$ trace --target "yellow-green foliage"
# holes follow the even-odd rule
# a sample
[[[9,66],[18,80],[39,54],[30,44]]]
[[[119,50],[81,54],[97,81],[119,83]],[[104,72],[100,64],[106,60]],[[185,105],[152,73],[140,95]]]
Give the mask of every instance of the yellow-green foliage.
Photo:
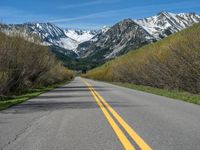
[[[151,86],[155,87],[171,89],[184,90],[194,93],[200,93],[200,24],[196,24],[191,27],[183,31],[168,37],[161,41],[143,47],[135,51],[132,51],[127,54],[112,61],[107,63],[100,67],[90,71],[86,75],[86,77],[102,80],[126,82]]]
[[[48,49],[47,47],[37,44],[33,44],[38,41],[29,42],[19,35],[7,36],[0,32],[0,95],[7,95],[11,92],[19,92],[24,91],[35,86],[40,86],[53,84],[64,80],[71,79],[73,76],[72,72],[66,69],[54,56]]]

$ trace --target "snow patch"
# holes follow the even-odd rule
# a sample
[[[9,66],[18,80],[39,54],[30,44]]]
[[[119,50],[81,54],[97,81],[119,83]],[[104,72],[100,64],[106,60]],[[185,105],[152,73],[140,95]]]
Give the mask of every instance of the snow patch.
[[[65,30],[65,35],[78,42],[79,44],[85,42],[85,41],[89,41],[91,39],[96,35],[90,31],[76,30]]]

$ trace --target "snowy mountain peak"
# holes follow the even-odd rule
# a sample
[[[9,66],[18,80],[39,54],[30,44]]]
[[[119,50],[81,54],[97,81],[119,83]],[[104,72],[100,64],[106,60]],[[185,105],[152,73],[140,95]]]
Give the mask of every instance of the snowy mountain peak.
[[[34,34],[38,36],[42,39],[44,45],[50,45],[57,46],[63,48],[67,50],[71,50],[75,52],[76,54],[76,49],[80,43],[90,40],[91,38],[97,34],[97,31],[93,30],[92,31],[88,30],[87,31],[83,30],[65,30],[51,23],[41,23],[37,22],[33,23],[29,22],[28,23],[20,24],[13,24],[7,25],[4,27],[7,33],[10,32],[20,31],[21,30],[25,32],[26,34],[27,35]]]
[[[17,26],[21,26],[24,27],[27,32],[31,32],[36,34],[46,41],[46,39],[50,38],[54,38],[54,39],[58,38],[65,37],[64,31],[60,28],[54,25],[55,24],[47,23],[24,23],[26,24],[19,25]]]
[[[126,19],[125,19],[121,21],[118,23],[116,23],[122,26],[133,23],[135,21],[129,18],[128,18]]]
[[[111,28],[107,26],[103,26],[100,31],[100,32],[104,33],[106,32]]]
[[[190,26],[195,23],[200,22],[200,15],[193,13],[186,13],[176,14],[168,12],[163,11],[154,16],[146,18],[134,20],[129,18],[121,21],[109,28],[109,32],[101,33],[96,35],[94,39],[89,42],[82,43],[79,47],[77,51],[81,54],[80,57],[87,57],[92,56],[93,58],[96,54],[100,59],[107,59],[112,58],[125,53],[129,51],[129,50],[133,50],[145,45],[162,39],[172,34],[180,31]]]
[[[200,22],[200,16],[194,13],[186,13],[176,14],[168,12],[161,12],[154,16],[142,19],[135,20],[135,22],[143,27],[148,33],[152,35],[157,39],[161,39],[171,34],[182,30],[190,26],[194,23]]]
[[[173,15],[177,15],[175,14],[170,12],[162,11],[163,12],[160,12],[156,15],[158,16],[162,16],[160,15],[166,16]]]
[[[93,30],[82,30],[64,29],[60,28],[55,25],[51,23],[31,23],[3,25],[0,24],[0,28],[4,31],[8,33],[19,31],[24,31],[25,35],[34,34],[38,35],[43,41],[42,45],[43,44],[47,45],[51,45],[55,47],[60,51],[65,54],[69,52],[74,54],[78,57],[83,57],[94,56],[96,52],[99,58],[105,59],[115,57],[125,53],[132,49],[135,49],[152,42],[160,40],[169,35],[180,31],[192,25],[192,24],[200,22],[200,15],[193,13],[182,13],[176,14],[169,12],[163,11],[154,16],[149,17],[141,19],[136,19],[134,20],[129,18],[121,21],[110,27],[105,26],[101,29],[97,31]]]
[[[81,43],[89,40],[94,37],[97,33],[97,31],[93,30],[89,31],[91,30],[67,30],[69,29],[65,30],[65,35],[75,40],[80,44]]]

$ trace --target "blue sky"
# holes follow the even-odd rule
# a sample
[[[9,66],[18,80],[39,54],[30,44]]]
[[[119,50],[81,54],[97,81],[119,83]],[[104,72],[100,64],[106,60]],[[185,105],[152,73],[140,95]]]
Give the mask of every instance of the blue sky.
[[[92,29],[96,29],[100,28],[105,25],[109,26],[114,24],[119,21],[126,18],[132,18],[134,19],[146,17],[154,15],[161,11],[168,11],[176,13],[183,12],[195,12],[200,14],[200,0],[1,0],[0,5],[0,22],[7,23],[13,23],[36,22],[51,22],[61,27],[66,28],[75,28]]]

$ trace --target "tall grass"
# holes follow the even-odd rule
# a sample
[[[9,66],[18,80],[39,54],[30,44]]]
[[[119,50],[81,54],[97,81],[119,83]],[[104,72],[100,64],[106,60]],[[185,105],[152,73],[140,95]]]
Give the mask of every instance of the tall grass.
[[[0,96],[6,96],[12,93],[20,93],[35,87],[41,86],[45,86],[60,82],[64,80],[68,80],[73,77],[73,73],[65,68],[54,56],[48,49],[47,47],[39,45],[37,39],[32,38],[32,42],[28,41],[22,36],[20,34],[16,34],[11,36],[8,36],[0,32]]]
[[[200,94],[200,24],[196,24],[191,27],[183,31],[170,36],[163,40],[156,43],[145,46],[135,51],[131,51],[131,52],[125,55],[107,63],[106,64],[87,73],[86,77],[102,80],[110,81],[114,81],[125,82],[155,87],[167,89],[178,90],[182,90],[197,94]]]

